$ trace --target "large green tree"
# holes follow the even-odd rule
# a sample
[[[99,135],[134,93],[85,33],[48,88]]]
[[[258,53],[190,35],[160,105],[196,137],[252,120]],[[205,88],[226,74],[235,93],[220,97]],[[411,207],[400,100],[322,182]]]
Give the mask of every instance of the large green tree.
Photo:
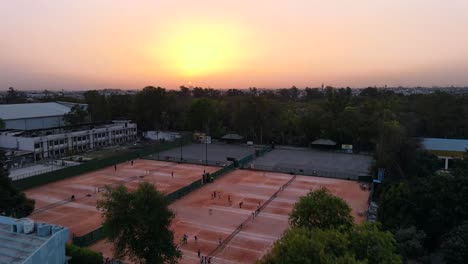
[[[163,128],[163,114],[168,107],[168,103],[166,95],[167,95],[165,88],[150,86],[146,87],[135,95],[133,106],[133,120],[135,120],[138,125],[139,129],[144,131],[151,130],[158,130]]]
[[[98,201],[97,207],[101,210],[104,220],[103,226],[108,236],[109,241],[113,243],[115,256],[122,259],[126,257],[137,263],[149,264],[156,263],[176,263],[181,256],[181,252],[176,248],[172,231],[169,229],[171,222],[174,217],[174,213],[168,208],[169,203],[163,194],[155,189],[154,185],[146,182],[142,182],[135,191],[131,192],[124,186],[119,186],[115,188],[108,188],[104,194],[102,200]]]
[[[401,228],[395,231],[394,237],[397,242],[397,246],[399,254],[407,260],[410,259],[418,259],[426,256],[427,252],[424,246],[424,242],[427,236],[422,230],[417,230],[415,226],[411,226],[407,228]]]
[[[385,264],[400,263],[402,262],[401,258],[397,253],[396,242],[392,234],[388,231],[382,231],[379,223],[365,223],[360,225],[356,225],[349,233],[349,240],[350,250],[358,260],[366,260],[370,264]]]
[[[348,231],[340,231],[332,229],[320,229],[318,228],[310,229],[303,227],[294,227],[284,233],[282,238],[274,244],[272,250],[259,261],[259,264],[271,264],[275,263],[294,264],[312,263],[317,264],[355,263],[384,264],[397,264],[402,263],[402,259],[396,252],[396,244],[392,234],[381,230],[378,224],[366,224],[368,223],[355,226]]]
[[[357,260],[348,252],[349,242],[346,234],[333,230],[328,230],[316,229],[312,230],[302,227],[294,227],[287,231],[280,240],[276,241],[270,253],[264,256],[259,262],[259,264],[311,264],[358,263],[365,263]]]
[[[87,121],[88,113],[83,107],[77,104],[72,107],[70,112],[64,115],[64,120],[67,125],[77,125],[83,123]]]
[[[444,236],[442,246],[442,251],[444,255],[444,260],[449,264],[459,264],[468,263],[468,220],[462,224],[454,228],[448,233]]]
[[[100,94],[98,91],[94,90],[89,90],[91,91],[87,91],[83,94],[85,99],[85,103],[88,104],[88,110],[91,120],[91,121],[95,122],[106,121],[110,119],[111,115],[109,108],[109,106],[105,96]]]
[[[29,215],[34,209],[35,201],[27,198],[25,194],[17,190],[13,185],[11,180],[8,176],[9,173],[5,166],[5,158],[4,153],[0,150],[0,215],[5,215],[17,218],[25,217]]]
[[[351,215],[351,209],[347,203],[342,199],[333,195],[325,188],[321,188],[308,194],[300,199],[299,201],[294,207],[289,219],[291,226],[305,227],[310,229],[314,228],[347,230],[353,225],[353,218]]]

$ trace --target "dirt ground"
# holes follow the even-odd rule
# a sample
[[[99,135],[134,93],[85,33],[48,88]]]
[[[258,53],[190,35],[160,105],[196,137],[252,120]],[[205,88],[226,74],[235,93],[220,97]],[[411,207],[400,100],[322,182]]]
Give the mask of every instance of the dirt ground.
[[[223,240],[228,236],[261,205],[269,199],[280,187],[291,179],[291,175],[285,174],[243,170],[236,170],[197,190],[172,204],[171,209],[177,214],[171,227],[175,234],[176,240],[184,255],[179,263],[199,263],[197,252],[199,248],[202,255],[207,255]],[[356,222],[363,222],[365,218],[358,215],[358,211],[366,211],[369,192],[361,190],[357,182],[319,177],[297,176],[295,180],[274,199],[251,221],[245,224],[240,232],[229,242],[225,248],[213,257],[211,263],[253,263],[265,254],[288,227],[288,215],[299,198],[312,190],[322,187],[327,187],[333,194],[345,199],[352,208],[352,212]],[[107,241],[101,241],[91,246],[92,249],[101,252],[106,256],[112,256],[112,247]],[[181,241],[184,234],[188,235],[188,243],[184,245]],[[216,198],[211,197],[216,191]],[[243,203],[241,208],[239,203]]]
[[[130,189],[135,189],[141,181],[147,181],[156,185],[157,189],[165,193],[169,193],[181,188],[202,177],[204,169],[208,172],[213,172],[219,169],[215,167],[208,167],[196,165],[146,160],[135,160],[132,165],[130,162],[118,164],[116,170],[112,167],[110,167],[52,183],[32,189],[27,190],[26,193],[29,198],[35,199],[36,203],[36,209],[29,218],[48,223],[64,226],[70,228],[70,234],[83,235],[95,229],[101,225],[102,219],[100,214],[96,207],[96,202],[100,198],[102,193],[98,192],[98,188],[102,188],[107,185],[114,185],[123,184]],[[75,198],[72,202],[70,198],[73,194]]]

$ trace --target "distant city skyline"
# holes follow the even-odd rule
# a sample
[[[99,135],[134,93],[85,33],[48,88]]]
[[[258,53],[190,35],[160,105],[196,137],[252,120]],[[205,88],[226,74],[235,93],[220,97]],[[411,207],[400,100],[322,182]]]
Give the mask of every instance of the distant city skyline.
[[[1,2],[0,7],[2,22],[0,29],[0,90],[6,90],[10,86],[20,90],[83,90],[112,88],[121,89],[139,89],[151,85],[174,89],[182,85],[225,89],[256,87],[263,88],[318,87],[322,84],[338,87],[355,87],[382,86],[397,87],[468,86],[468,1],[412,0],[375,1],[367,0],[333,0],[329,1],[299,0],[217,1],[213,0],[133,1],[116,0],[48,1],[16,0]]]

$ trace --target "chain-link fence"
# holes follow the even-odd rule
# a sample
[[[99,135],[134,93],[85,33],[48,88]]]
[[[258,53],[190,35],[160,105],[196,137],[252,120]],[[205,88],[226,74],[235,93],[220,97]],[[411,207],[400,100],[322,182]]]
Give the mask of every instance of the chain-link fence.
[[[191,143],[191,138],[188,136],[177,142],[168,142],[160,144],[148,146],[141,149],[116,155],[111,157],[93,160],[76,166],[63,168],[63,169],[53,171],[17,180],[13,182],[14,186],[19,190],[23,190],[43,185],[60,180],[73,177],[79,175],[128,161],[144,157],[157,152],[180,146],[180,144],[187,144]]]
[[[329,171],[309,169],[302,169],[291,166],[271,166],[255,164],[251,164],[243,167],[253,170],[266,171],[284,173],[293,174],[322,177],[331,178],[341,179],[354,180],[358,180],[362,177],[364,177],[367,175],[361,175],[357,173],[349,173],[334,171]]]

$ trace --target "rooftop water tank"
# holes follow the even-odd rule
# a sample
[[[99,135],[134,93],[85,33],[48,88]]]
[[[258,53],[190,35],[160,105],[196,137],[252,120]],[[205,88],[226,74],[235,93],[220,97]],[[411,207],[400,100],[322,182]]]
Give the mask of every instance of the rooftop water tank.
[[[22,220],[23,224],[23,229],[25,234],[30,234],[34,232],[34,221],[30,219],[26,218]]]
[[[52,233],[54,234],[62,230],[63,228],[60,226],[53,226],[52,229]]]
[[[37,235],[41,237],[46,237],[50,235],[51,231],[51,226],[47,224],[43,223],[39,223],[37,226]]]
[[[23,227],[23,222],[19,221],[15,221],[11,226],[11,232],[18,233],[22,233],[24,232]]]

